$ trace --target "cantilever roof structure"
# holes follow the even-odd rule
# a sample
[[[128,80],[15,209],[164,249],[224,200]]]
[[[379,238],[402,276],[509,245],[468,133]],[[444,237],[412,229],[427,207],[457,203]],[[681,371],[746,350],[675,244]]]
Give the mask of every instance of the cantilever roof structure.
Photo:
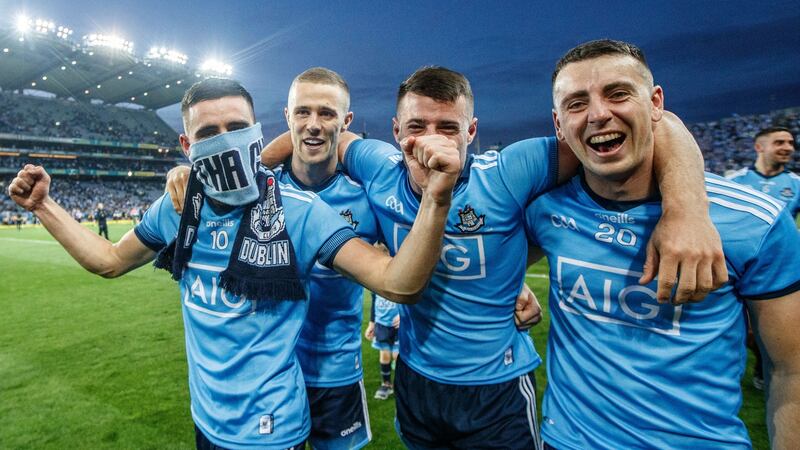
[[[78,101],[100,100],[109,104],[126,103],[140,105],[147,109],[154,110],[180,102],[186,88],[195,82],[210,75],[179,61],[155,57],[138,57],[129,50],[107,46],[89,46],[85,36],[83,44],[79,44],[70,39],[45,33],[27,33],[23,36],[18,30],[0,24],[0,86],[3,90],[34,89],[51,93],[63,98],[72,98]]]

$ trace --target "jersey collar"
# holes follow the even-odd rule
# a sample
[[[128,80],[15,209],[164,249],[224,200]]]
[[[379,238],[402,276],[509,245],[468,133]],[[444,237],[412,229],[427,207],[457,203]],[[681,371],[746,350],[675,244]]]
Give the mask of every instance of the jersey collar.
[[[639,200],[620,201],[608,199],[600,196],[592,190],[586,181],[584,169],[582,167],[579,171],[579,178],[582,189],[591,197],[593,201],[606,210],[618,212],[624,212],[642,205],[650,203],[661,203],[661,196],[659,192],[649,197]]]
[[[321,183],[315,186],[308,186],[298,179],[292,172],[291,167],[292,158],[290,157],[283,162],[283,169],[289,176],[292,181],[296,184],[299,189],[317,193],[323,191],[332,184],[333,184],[337,177],[343,170],[342,164],[338,162],[334,173]]]

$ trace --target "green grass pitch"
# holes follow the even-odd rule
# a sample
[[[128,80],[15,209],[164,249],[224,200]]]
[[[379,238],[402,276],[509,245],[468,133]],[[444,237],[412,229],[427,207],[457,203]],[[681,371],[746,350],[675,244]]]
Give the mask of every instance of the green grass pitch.
[[[190,418],[183,330],[177,286],[165,273],[156,273],[147,265],[119,279],[105,280],[86,272],[39,227],[28,227],[19,232],[12,227],[0,228],[0,406],[0,448],[37,448],[194,449],[193,425]],[[402,448],[393,428],[394,402],[373,400],[372,396],[380,381],[377,351],[364,342],[363,355],[373,438],[371,448],[380,449]],[[764,417],[763,394],[751,388],[752,356],[742,384],[746,396],[740,415],[748,425],[756,449],[768,449]],[[538,276],[546,273],[546,265],[533,266],[527,281],[546,308],[547,280]],[[544,358],[548,320],[546,312],[544,321],[530,332],[538,350]],[[128,224],[111,224],[111,240],[116,240],[132,226]],[[546,383],[544,367],[536,371],[539,401]]]

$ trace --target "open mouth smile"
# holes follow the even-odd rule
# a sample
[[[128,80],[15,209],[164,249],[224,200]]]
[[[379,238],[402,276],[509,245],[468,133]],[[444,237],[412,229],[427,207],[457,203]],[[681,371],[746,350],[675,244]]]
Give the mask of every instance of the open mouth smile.
[[[623,144],[626,138],[625,134],[618,132],[611,132],[609,133],[592,136],[586,140],[586,144],[598,153],[602,154],[614,152],[616,150]]]

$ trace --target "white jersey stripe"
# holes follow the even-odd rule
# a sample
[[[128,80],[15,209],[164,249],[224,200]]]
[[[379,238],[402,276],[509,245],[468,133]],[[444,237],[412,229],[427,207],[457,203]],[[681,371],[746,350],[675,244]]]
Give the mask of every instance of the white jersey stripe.
[[[756,196],[772,204],[779,210],[784,207],[773,198],[766,194],[760,192],[749,187],[733,182],[706,177],[705,180],[707,183],[714,184],[730,188],[741,191],[744,193]]]
[[[760,211],[756,209],[731,202],[715,197],[708,198],[710,202],[727,208],[740,211],[747,212],[755,216],[771,225],[773,224],[774,218],[767,215]]]
[[[295,193],[290,191],[282,190],[281,195],[284,196],[297,199],[298,200],[308,203],[312,203],[313,199],[305,195],[299,195]]]
[[[528,405],[526,411],[530,429],[534,442],[535,447],[537,450],[541,450],[542,446],[539,434],[537,420],[536,397],[535,389],[528,374],[524,374],[519,377],[519,388]]]
[[[752,195],[748,195],[726,189],[719,188],[712,186],[707,186],[707,190],[708,192],[722,195],[738,199],[753,204],[762,208],[770,213],[774,216],[778,215],[780,211],[771,205],[756,199]]]
[[[362,409],[363,413],[367,432],[368,442],[372,440],[372,435],[369,414],[367,404],[367,400],[365,388],[363,378],[359,380],[360,393],[361,391]]]
[[[498,152],[494,151],[489,151],[483,154],[473,156],[475,160],[480,160],[488,162],[495,161],[497,160],[499,156]]]
[[[486,170],[490,168],[495,167],[497,166],[497,162],[487,163],[489,164],[484,165],[474,162],[471,167],[482,170]]]

